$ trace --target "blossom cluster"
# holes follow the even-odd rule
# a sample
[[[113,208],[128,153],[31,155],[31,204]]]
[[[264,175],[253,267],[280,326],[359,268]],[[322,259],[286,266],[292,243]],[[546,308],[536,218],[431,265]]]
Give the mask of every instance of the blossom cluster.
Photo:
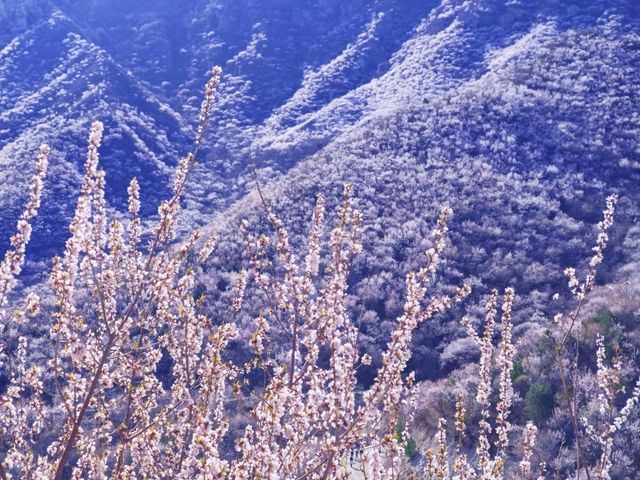
[[[11,247],[6,253],[0,264],[0,334],[5,325],[6,307],[9,295],[16,285],[18,276],[22,270],[25,260],[26,248],[31,238],[32,228],[31,222],[37,214],[41,202],[43,186],[47,171],[50,148],[44,144],[40,146],[36,166],[36,170],[32,178],[29,193],[29,199],[17,223],[16,232],[11,239]],[[19,313],[16,318],[21,319],[23,314]]]

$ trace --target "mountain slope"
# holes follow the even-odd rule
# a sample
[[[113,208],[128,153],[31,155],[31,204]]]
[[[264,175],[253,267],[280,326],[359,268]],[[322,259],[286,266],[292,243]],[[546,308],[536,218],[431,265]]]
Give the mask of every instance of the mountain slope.
[[[572,9],[545,22],[535,24],[483,53],[467,76],[422,93],[410,79],[405,87],[394,72],[411,72],[417,79],[422,71],[416,56],[402,55],[385,76],[340,100],[351,105],[364,98],[367,106],[357,122],[342,124],[319,152],[304,159],[264,191],[278,213],[286,219],[296,243],[303,246],[314,198],[322,193],[333,207],[339,201],[342,182],[354,182],[356,203],[364,211],[366,253],[355,265],[353,293],[364,301],[363,331],[370,353],[379,352],[394,317],[402,310],[403,273],[419,266],[429,242],[429,232],[441,204],[452,205],[455,214],[451,232],[452,245],[441,281],[445,290],[469,277],[476,288],[473,304],[494,287],[516,286],[519,296],[516,304],[519,333],[549,319],[557,307],[549,300],[556,291],[564,292],[563,268],[587,264],[595,238],[594,225],[599,219],[606,195],[616,192],[622,195],[610,249],[600,278],[602,282],[627,281],[629,272],[618,272],[616,265],[638,260],[639,251],[623,247],[633,243],[633,227],[640,217],[640,180],[638,135],[640,120],[634,110],[639,101],[640,41],[638,21],[629,21],[629,10],[600,8],[585,16],[574,18]],[[211,305],[216,310],[214,290],[234,276],[223,271],[231,263],[231,272],[242,264],[235,227],[243,217],[258,228],[268,229],[258,198],[249,195],[211,225],[233,239],[223,242],[219,253],[206,268],[201,280],[214,296]],[[443,348],[460,333],[454,319],[459,311],[436,325],[422,326],[416,337],[416,354],[412,365],[422,378],[437,376],[473,356],[473,348],[454,353]],[[434,46],[431,22],[441,18],[434,14],[403,49],[419,44]],[[333,102],[315,114],[312,121],[339,124],[344,118]],[[311,141],[307,135],[291,128],[291,141],[280,147],[289,152]],[[451,25],[459,24],[468,12],[462,6],[452,19]],[[460,44],[457,31],[441,48]],[[455,59],[455,47],[450,55],[441,53],[448,60]],[[328,132],[325,124],[318,132]]]
[[[15,18],[16,31],[43,15],[39,25],[5,45],[0,56],[0,161],[2,165],[2,233],[7,238],[18,212],[29,171],[28,155],[45,139],[55,146],[52,186],[38,230],[54,240],[42,256],[60,248],[79,177],[88,122],[97,117],[108,127],[103,154],[112,206],[121,207],[128,179],[138,175],[148,215],[166,191],[170,166],[186,147],[187,121],[195,116],[204,74],[212,63],[222,64],[226,73],[207,143],[208,153],[194,173],[187,192],[185,228],[205,224],[217,213],[213,228],[234,231],[241,216],[261,217],[253,191],[253,166],[278,210],[292,222],[294,237],[301,239],[314,195],[323,193],[335,203],[344,181],[353,181],[368,224],[366,234],[374,257],[358,266],[356,291],[368,291],[369,339],[378,342],[399,307],[402,273],[413,266],[427,242],[429,226],[439,206],[448,202],[458,212],[452,234],[455,246],[447,275],[448,283],[472,275],[482,287],[515,283],[533,292],[520,304],[520,319],[539,319],[547,313],[548,293],[560,286],[562,267],[578,263],[589,254],[591,225],[596,221],[605,195],[616,190],[623,195],[618,235],[622,238],[638,217],[638,101],[640,9],[636,2],[483,0],[419,1],[394,0],[310,1],[222,0],[187,3],[142,1],[131,5],[119,0],[77,3],[60,0],[25,3],[22,10],[1,3],[0,18]],[[222,278],[237,265],[238,252],[229,244],[221,252]],[[615,279],[615,267],[634,252],[613,251],[606,280]],[[439,358],[438,340],[424,341],[423,357]],[[440,338],[449,335],[454,327],[445,323]]]
[[[0,53],[0,178],[0,201],[4,208],[0,230],[2,238],[8,238],[25,196],[24,188],[34,165],[30,152],[34,152],[40,142],[48,142],[54,151],[50,175],[44,201],[44,210],[35,233],[34,243],[36,251],[48,256],[58,249],[65,238],[64,231],[73,208],[84,161],[84,153],[89,123],[97,118],[105,123],[106,131],[102,153],[102,164],[107,174],[107,198],[113,206],[121,206],[126,200],[126,188],[131,178],[139,178],[148,213],[161,196],[168,192],[167,182],[180,151],[185,148],[187,130],[180,116],[151,95],[117,65],[107,53],[86,39],[68,18],[57,12],[47,21],[12,41]]]

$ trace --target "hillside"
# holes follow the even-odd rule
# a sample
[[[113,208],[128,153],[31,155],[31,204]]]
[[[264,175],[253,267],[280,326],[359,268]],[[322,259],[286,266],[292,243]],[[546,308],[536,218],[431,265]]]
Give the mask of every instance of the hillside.
[[[9,237],[26,194],[25,187],[31,174],[38,145],[45,141],[54,149],[52,171],[44,201],[44,210],[36,227],[34,243],[36,257],[49,257],[58,252],[66,237],[64,231],[73,210],[83,166],[87,130],[92,119],[99,118],[106,124],[107,134],[104,144],[102,164],[107,173],[108,197],[114,207],[122,206],[126,198],[126,188],[131,178],[136,176],[149,196],[146,213],[155,212],[154,203],[169,192],[167,185],[180,151],[184,149],[187,130],[180,116],[167,105],[160,102],[135,79],[118,65],[108,53],[85,38],[80,28],[60,12],[56,12],[45,22],[15,38],[0,51],[0,180],[2,185],[0,196],[4,213],[0,221],[0,234],[5,238]]]
[[[36,291],[42,296],[42,313],[32,321],[0,329],[0,395],[13,380],[13,359],[22,348],[17,335],[30,337],[29,360],[49,358],[58,330],[49,325],[67,307],[69,364],[88,378],[104,340],[105,359],[119,334],[120,355],[140,367],[138,335],[156,331],[144,368],[151,410],[163,412],[167,395],[182,395],[175,418],[192,417],[176,381],[182,341],[194,341],[194,359],[214,343],[204,332],[224,332],[224,355],[215,358],[220,391],[215,415],[226,413],[212,448],[201,457],[252,461],[250,443],[234,447],[258,402],[253,396],[282,364],[310,382],[299,389],[300,398],[313,398],[316,381],[327,394],[335,371],[319,380],[301,357],[313,351],[313,341],[290,351],[287,329],[273,325],[266,353],[273,363],[257,365],[262,313],[294,315],[286,301],[275,307],[265,288],[242,280],[250,258],[241,224],[274,240],[275,233],[266,208],[282,219],[299,259],[304,255],[316,198],[326,199],[327,222],[321,234],[327,241],[345,183],[353,184],[352,202],[362,213],[363,251],[355,256],[347,279],[337,287],[305,297],[317,330],[327,308],[338,318],[352,318],[357,329],[342,332],[346,343],[321,342],[314,365],[321,371],[335,358],[361,363],[351,378],[342,415],[361,407],[381,365],[389,336],[407,307],[405,276],[426,264],[432,230],[443,205],[453,208],[443,260],[428,293],[452,295],[464,281],[473,289],[465,301],[430,319],[412,332],[411,357],[391,379],[403,383],[409,369],[419,381],[415,422],[410,428],[419,452],[432,446],[441,417],[450,418],[450,437],[458,392],[472,405],[480,388],[476,362],[486,353],[460,321],[464,315],[480,326],[491,290],[515,287],[512,316],[492,333],[495,340],[513,325],[515,358],[503,365],[510,384],[515,439],[526,420],[540,428],[536,464],[543,460],[560,475],[569,475],[580,461],[573,422],[561,355],[565,353],[574,400],[596,426],[604,426],[596,392],[603,391],[603,352],[629,358],[611,383],[621,397],[640,399],[640,384],[632,395],[631,380],[640,376],[640,89],[640,3],[635,0],[163,0],[0,0],[0,255],[6,251],[28,193],[39,143],[52,146],[49,171],[24,274],[10,301]],[[145,245],[160,202],[170,197],[175,165],[192,147],[205,82],[214,64],[224,71],[204,141],[185,187],[177,241],[166,237],[151,249],[167,258],[196,226],[220,237],[215,250],[203,264],[189,254],[163,272],[145,264],[158,283],[136,284],[144,256],[114,239],[102,242],[101,269],[69,274],[70,282],[88,282],[69,301],[52,300],[64,282],[48,282],[52,256],[62,253],[81,185],[90,123],[100,119],[106,128],[99,160],[106,173],[108,211],[123,225],[129,181],[137,177],[141,192],[142,241]],[[640,433],[640,416],[634,411],[615,440],[616,462],[611,478],[635,478],[640,470],[640,445],[624,440]],[[607,246],[592,293],[577,307],[563,270],[575,266],[581,279],[588,270],[598,232]],[[469,438],[460,448],[473,457],[485,412],[475,406],[468,411]],[[134,381],[127,364],[109,364],[128,399],[125,417],[129,418]],[[613,227],[605,236],[598,225],[608,195],[619,194]],[[585,425],[586,462],[596,465],[601,446]],[[574,310],[582,315],[565,333],[553,327],[556,315]],[[165,343],[169,320],[176,327],[186,313],[196,334],[175,327],[174,344]],[[86,360],[80,336],[96,322],[98,333],[89,337],[94,359]],[[396,404],[390,429],[396,439],[405,417]],[[93,296],[101,299],[102,317],[79,303]],[[286,391],[294,385],[294,373],[290,374],[282,399],[310,407]],[[521,444],[507,454],[507,470],[514,473]],[[112,383],[90,383],[110,402]],[[319,271],[327,273],[329,247],[324,243]],[[275,279],[287,269],[277,261],[267,267]],[[131,304],[150,302],[139,312],[118,303],[132,297]],[[237,371],[219,359],[254,363]],[[125,323],[122,331],[110,328],[106,314]],[[187,359],[184,378],[201,375]],[[292,430],[284,429],[277,447],[288,445]],[[196,452],[205,443],[188,431]],[[246,297],[237,312],[236,285]],[[319,402],[330,411],[333,391]],[[47,402],[56,400],[47,375]],[[166,435],[148,439],[163,449]],[[50,409],[50,422],[67,413]],[[77,461],[63,455],[59,468]],[[318,430],[312,425],[308,439],[318,440]],[[106,313],[104,293],[114,295]],[[158,462],[149,467],[170,476]],[[418,464],[420,452],[405,464]],[[110,289],[100,291],[98,276]]]
[[[258,130],[272,132],[255,140],[261,182],[304,149],[317,152],[306,157],[267,188],[265,194],[299,240],[305,236],[315,196],[322,194],[335,206],[344,181],[354,182],[356,202],[365,214],[365,245],[371,256],[358,262],[353,293],[365,303],[363,330],[372,354],[378,351],[401,307],[403,274],[419,265],[439,206],[450,205],[455,213],[444,283],[452,285],[467,277],[476,285],[476,303],[494,287],[517,285],[520,295],[515,305],[520,332],[548,321],[557,307],[549,299],[564,286],[563,268],[583,264],[591,253],[593,229],[600,216],[606,194],[616,192],[622,195],[614,239],[601,280],[605,282],[626,282],[634,269],[618,270],[622,265],[639,261],[635,229],[639,217],[638,118],[635,112],[639,92],[636,86],[640,65],[638,28],[614,11],[594,7],[592,16],[575,17],[572,8],[553,18],[505,36],[494,48],[476,47],[484,56],[458,69],[451,80],[442,74],[421,92],[418,81],[429,82],[424,70],[436,64],[437,52],[453,64],[457,51],[450,47],[479,38],[454,32],[475,31],[497,13],[489,8],[434,11],[400,50],[387,74],[306,116],[307,120],[277,135],[274,118],[281,118],[294,109],[292,100]],[[448,321],[423,327],[417,338],[413,365],[425,379],[436,377],[477,355],[461,342],[444,349],[456,336],[465,336],[455,321],[460,313],[455,311]],[[269,230],[256,195],[244,199],[213,222],[212,229],[225,231],[234,239],[223,244],[216,264],[207,268],[202,280],[214,293],[219,282],[214,272],[230,265],[231,272],[241,264],[236,227],[242,218]],[[460,48],[460,58],[468,59],[471,48]],[[448,33],[434,29],[449,21]],[[299,91],[293,98],[311,98]],[[352,119],[344,111],[358,112]]]
[[[401,275],[418,262],[437,208],[448,203],[456,212],[446,284],[473,277],[479,297],[491,286],[517,284],[530,293],[517,304],[519,322],[539,322],[549,315],[547,298],[559,287],[562,269],[589,256],[589,237],[606,193],[623,194],[613,251],[608,257],[606,282],[619,279],[618,266],[639,260],[637,249],[623,248],[639,215],[638,87],[640,72],[640,16],[636,2],[524,2],[520,1],[428,2],[361,1],[347,2],[196,2],[151,9],[149,1],[130,6],[118,1],[77,4],[60,0],[0,5],[0,17],[15,35],[0,51],[0,153],[3,208],[0,231],[8,239],[21,204],[36,144],[46,140],[54,149],[53,174],[31,248],[44,260],[60,249],[78,185],[87,126],[94,117],[105,122],[107,134],[102,152],[111,207],[122,208],[127,183],[134,175],[140,180],[145,215],[152,216],[158,201],[166,195],[172,165],[187,148],[203,74],[212,63],[222,64],[227,72],[203,159],[187,190],[185,228],[210,224],[211,229],[234,232],[241,217],[264,223],[264,216],[253,195],[253,165],[272,202],[291,227],[293,236],[301,239],[315,195],[323,194],[334,203],[344,181],[354,182],[357,202],[364,211],[366,242],[374,258],[358,265],[354,292],[366,298],[367,321],[363,326],[373,350],[400,307]],[[420,339],[414,365],[456,366],[439,344],[456,330],[446,322]],[[221,250],[221,273],[238,267],[238,251]]]

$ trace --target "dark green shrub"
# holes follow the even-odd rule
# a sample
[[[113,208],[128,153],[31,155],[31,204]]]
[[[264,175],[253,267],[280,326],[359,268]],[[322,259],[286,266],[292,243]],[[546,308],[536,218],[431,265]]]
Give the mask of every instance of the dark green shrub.
[[[417,446],[415,440],[411,437],[409,437],[405,446],[405,455],[410,459],[412,458],[416,455],[417,451]]]
[[[417,452],[417,445],[415,441],[412,437],[408,436],[407,437],[406,443],[404,448],[405,454],[409,459],[413,458]],[[404,424],[400,422],[396,423],[396,437],[401,438],[405,430]]]
[[[603,310],[594,316],[588,319],[584,323],[584,328],[588,331],[596,330],[596,333],[599,333],[606,337],[611,336],[611,332],[614,324],[614,317],[612,313],[608,310]]]
[[[555,403],[554,393],[551,388],[543,384],[535,383],[537,384],[532,385],[525,396],[524,403],[524,411],[528,418],[532,420],[538,425],[544,423],[552,414],[554,409]]]
[[[520,377],[526,374],[525,373],[525,372],[520,358],[516,358],[513,363],[513,367],[510,374],[511,381],[514,382]]]

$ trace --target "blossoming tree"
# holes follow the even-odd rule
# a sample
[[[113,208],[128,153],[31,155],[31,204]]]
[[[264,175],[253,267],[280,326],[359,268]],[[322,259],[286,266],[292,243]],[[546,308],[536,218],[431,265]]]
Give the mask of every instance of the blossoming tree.
[[[3,337],[2,367],[10,373],[8,389],[0,395],[0,478],[42,479],[85,478],[250,479],[347,479],[359,473],[369,479],[402,478],[412,473],[403,453],[407,435],[396,432],[401,411],[410,418],[414,379],[406,371],[414,329],[468,296],[471,287],[463,283],[451,296],[428,296],[428,289],[445,248],[451,210],[443,207],[433,233],[426,264],[407,275],[404,307],[382,355],[382,362],[372,383],[362,392],[356,378],[359,365],[371,363],[370,355],[360,356],[357,327],[347,301],[349,262],[363,251],[359,239],[361,213],[352,205],[350,184],[345,186],[343,200],[337,211],[337,222],[324,245],[325,200],[318,198],[313,212],[307,251],[301,255],[292,249],[284,222],[263,201],[265,212],[273,227],[272,238],[243,229],[250,264],[240,272],[228,318],[211,319],[194,296],[195,276],[189,262],[207,260],[217,240],[197,230],[176,244],[180,202],[200,147],[221,71],[215,67],[206,88],[193,150],[178,163],[171,198],[160,204],[156,226],[145,236],[141,226],[138,182],[130,181],[128,217],[110,216],[105,205],[105,174],[98,161],[103,127],[98,121],[91,126],[83,183],[63,255],[54,259],[51,280],[56,305],[41,315],[53,319],[49,332],[50,354],[46,365],[30,362],[25,322],[41,310],[37,294],[9,299],[24,262],[32,221],[39,206],[50,149],[41,147],[28,203],[0,268],[0,326]],[[459,442],[450,456],[443,418],[438,436],[438,450],[416,476],[440,478],[503,478],[512,428],[509,417],[514,394],[510,378],[515,352],[511,329],[511,311],[516,292],[506,289],[502,306],[501,339],[496,352],[492,342],[499,293],[491,293],[482,337],[467,319],[464,325],[481,350],[477,399],[483,410],[475,458],[469,458]],[[239,334],[232,312],[240,310],[249,283],[268,300],[268,306],[256,313],[250,344],[255,356],[245,364],[233,364],[224,353]],[[607,479],[612,435],[628,415],[640,394],[636,389],[602,438],[602,458],[596,466],[584,466],[578,444],[577,468]],[[613,413],[619,367],[606,367],[603,346],[597,354],[603,411]],[[570,285],[581,302],[593,283],[596,265],[601,261],[615,201],[611,198],[590,273],[582,286],[569,270]],[[230,434],[230,407],[241,393],[248,395],[247,423],[235,440],[235,455],[222,446]],[[531,453],[535,444],[536,427],[527,423],[522,440],[526,450],[518,466],[523,476],[532,475]],[[274,331],[282,332],[288,339],[285,356],[270,356],[267,346]],[[495,358],[499,381],[494,437],[491,428],[492,363]],[[458,401],[455,424],[460,439],[465,433],[465,405]],[[162,358],[169,358],[170,379],[161,379],[157,372]],[[262,386],[251,385],[249,374],[261,370],[267,378]],[[557,319],[564,332],[570,332],[581,307],[567,323]],[[577,407],[569,402],[577,438],[579,426]],[[564,365],[562,339],[558,344],[559,365]],[[14,347],[9,352],[10,332],[18,332]],[[321,263],[323,248],[331,253]]]

